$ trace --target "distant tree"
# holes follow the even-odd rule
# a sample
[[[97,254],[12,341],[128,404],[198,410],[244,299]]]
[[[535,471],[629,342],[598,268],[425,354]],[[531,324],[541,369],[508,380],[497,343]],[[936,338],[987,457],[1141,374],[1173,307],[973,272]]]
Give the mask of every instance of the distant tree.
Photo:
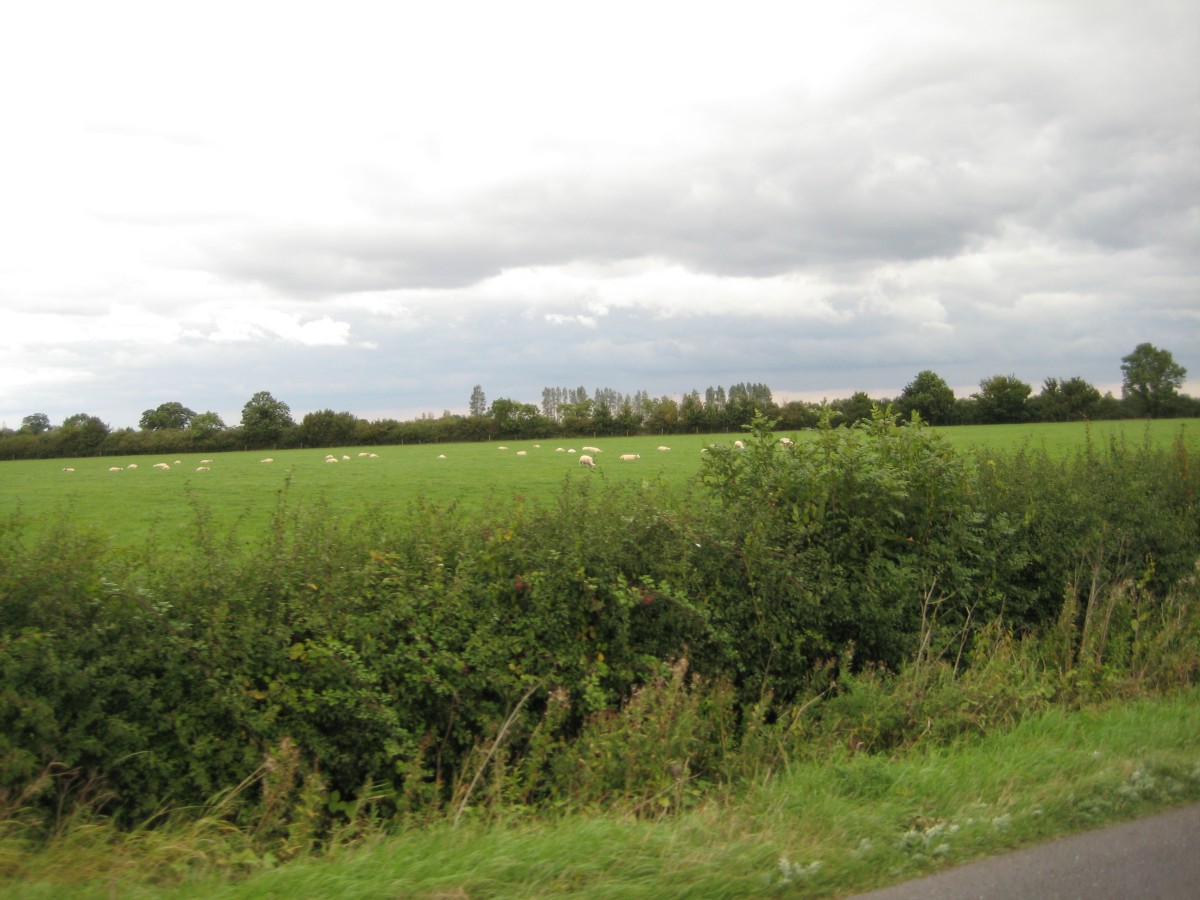
[[[185,429],[196,413],[177,402],[168,402],[160,405],[155,409],[144,411],[139,422],[139,427],[144,430]]]
[[[1175,362],[1170,351],[1156,348],[1151,343],[1142,343],[1137,346],[1133,352],[1122,358],[1123,386],[1123,397],[1135,414],[1152,417],[1170,416],[1174,413],[1179,395],[1178,391],[1188,373],[1184,367]]]
[[[254,394],[243,408],[241,424],[244,435],[248,443],[258,447],[275,445],[286,431],[295,426],[288,405],[276,399],[266,390]]]
[[[692,433],[699,433],[703,428],[705,420],[705,413],[704,406],[698,391],[694,390],[683,396],[680,406],[680,418],[685,428]]]
[[[224,430],[226,425],[217,413],[210,411],[193,415],[188,425],[190,431],[202,437]]]
[[[43,413],[34,413],[23,418],[20,432],[37,435],[47,432],[51,427],[51,423],[49,417]]]
[[[859,391],[851,395],[851,397],[833,401],[830,406],[838,415],[837,424],[846,425],[852,425],[861,419],[869,419],[876,404],[865,392]]]
[[[980,393],[973,395],[978,402],[977,410],[980,421],[986,423],[1016,423],[1026,421],[1028,417],[1027,401],[1032,391],[1031,386],[1012,375],[997,375],[980,381]]]
[[[326,409],[306,414],[298,427],[298,437],[303,444],[314,447],[326,447],[353,444],[358,431],[358,420],[351,412],[336,412]]]
[[[953,417],[955,398],[953,391],[941,376],[930,370],[923,370],[903,390],[895,405],[896,412],[904,419],[910,418],[913,411],[917,412],[921,419],[931,425],[947,425]]]
[[[110,431],[109,426],[97,417],[82,412],[64,419],[59,437],[60,453],[68,456],[81,455],[98,452]]]
[[[476,384],[471,393],[469,404],[469,414],[472,416],[484,416],[487,411],[487,405],[485,395],[481,385]]]
[[[1041,393],[1030,401],[1034,416],[1041,421],[1070,421],[1097,418],[1096,413],[1102,398],[1099,390],[1079,376],[1061,381],[1053,377],[1045,379]]]

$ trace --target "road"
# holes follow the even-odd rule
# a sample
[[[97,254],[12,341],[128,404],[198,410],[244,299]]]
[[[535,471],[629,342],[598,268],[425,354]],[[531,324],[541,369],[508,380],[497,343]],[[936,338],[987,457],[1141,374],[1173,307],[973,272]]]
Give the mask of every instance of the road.
[[[1134,821],[1076,835],[949,869],[930,876],[861,895],[854,900],[1069,900],[1181,900],[1200,897],[1200,803]]]

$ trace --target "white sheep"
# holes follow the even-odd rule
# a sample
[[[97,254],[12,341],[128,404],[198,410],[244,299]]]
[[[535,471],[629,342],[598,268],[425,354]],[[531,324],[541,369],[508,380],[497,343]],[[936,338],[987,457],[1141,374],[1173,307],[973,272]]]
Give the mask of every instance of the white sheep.
[[[557,453],[564,453],[565,449],[561,447],[557,447],[554,452]]]
[[[179,460],[175,460],[173,464],[176,465],[181,465],[183,461]]]
[[[335,457],[330,456],[325,459],[325,463],[336,463],[340,461]]]
[[[265,458],[260,461],[262,463],[273,463],[275,459],[267,457],[269,458]]]
[[[603,452],[599,448],[590,446],[586,446],[581,449],[585,452],[590,453],[599,453]]]
[[[370,452],[362,451],[357,454],[358,457],[365,458],[370,456]]]
[[[72,467],[64,467],[61,472],[68,473],[72,473],[76,470]]]
[[[577,451],[573,448],[569,448],[567,451],[568,454],[575,454]]]
[[[580,466],[591,468],[595,468],[595,460],[589,455],[579,455],[578,462]]]
[[[131,463],[126,466],[126,469],[131,470],[136,470],[139,466],[135,463]]]
[[[213,461],[214,460],[208,459],[204,459],[200,461],[201,466],[202,465],[211,465]]]
[[[108,469],[109,472],[118,472],[122,471],[122,467],[113,466]]]
[[[166,463],[158,463],[154,465],[154,468],[162,470],[170,470],[170,465]]]
[[[527,452],[523,450],[521,451],[517,451],[515,455],[519,457],[523,457],[527,456]]]
[[[657,446],[657,450],[663,452],[670,451],[670,447],[663,445]]]
[[[744,449],[745,446],[743,440],[736,440],[732,443],[734,447],[740,450]]]
[[[342,460],[346,461],[351,459],[351,457],[347,455],[343,455],[342,458]]]
[[[783,436],[780,440],[781,445],[789,447],[794,446],[794,441],[791,439]]]
[[[499,446],[497,449],[501,451],[505,451],[509,449],[508,448],[507,446]]]
[[[368,454],[368,457],[372,459],[378,459],[379,457],[380,456],[376,453],[372,452]]]
[[[196,471],[201,472],[206,472],[211,470],[208,466],[200,466],[198,467],[197,467]]]
[[[640,454],[623,454],[619,457],[621,461],[631,461],[640,459]]]
[[[447,458],[445,454],[439,454],[437,458],[438,459],[445,459]]]

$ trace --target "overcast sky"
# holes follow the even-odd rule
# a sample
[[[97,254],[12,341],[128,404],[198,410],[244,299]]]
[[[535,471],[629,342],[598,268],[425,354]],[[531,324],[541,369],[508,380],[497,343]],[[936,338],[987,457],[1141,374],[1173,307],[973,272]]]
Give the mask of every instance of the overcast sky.
[[[990,375],[1013,374],[1039,388],[1046,377],[1081,377],[1120,396],[1120,359],[1143,341],[1169,349],[1189,373],[1185,391],[1200,396],[1200,9],[1193,0],[982,2],[522,2],[43,2],[5,4],[0,21],[0,425],[43,411],[54,424],[79,411],[134,428],[144,410],[172,400],[238,424],[245,401],[262,389],[289,404],[295,418],[325,407],[371,418],[465,412],[472,389],[539,405],[545,385],[674,395],[737,382],[766,382],[778,400],[897,395],[920,370],[934,369],[965,397]]]

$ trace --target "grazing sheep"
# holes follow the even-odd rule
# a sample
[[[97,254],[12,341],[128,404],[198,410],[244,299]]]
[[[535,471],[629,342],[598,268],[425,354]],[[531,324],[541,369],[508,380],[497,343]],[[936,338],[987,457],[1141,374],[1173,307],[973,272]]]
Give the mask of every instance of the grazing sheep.
[[[113,466],[108,469],[109,472],[118,472],[122,471],[122,467]]]
[[[585,452],[590,453],[599,453],[604,452],[596,447],[586,446],[581,449]]]
[[[554,452],[559,453],[564,453],[565,449],[561,447],[557,447]]]
[[[739,450],[744,449],[745,446],[743,440],[735,440],[732,445]]]
[[[272,463],[274,462],[273,458],[265,458],[260,461],[262,463]]]
[[[64,467],[61,472],[70,473],[71,473],[75,471],[75,469],[71,467]]]
[[[571,448],[567,450],[568,455],[569,454],[573,454],[577,452],[574,448]]]
[[[360,452],[356,455],[359,457],[365,458],[370,456],[370,452],[362,451],[364,452]]]
[[[126,469],[130,470],[134,470],[138,468],[138,467],[137,463],[127,464]]]
[[[204,459],[200,461],[201,466],[202,465],[211,465],[213,461],[214,460],[208,459]]]
[[[325,463],[337,463],[340,461],[335,457],[330,456],[325,459]]]
[[[499,446],[497,449],[501,451],[505,451],[509,449],[508,448],[507,446]]]
[[[661,445],[657,447],[658,452],[659,451],[664,451],[662,452],[670,451],[670,447],[663,445]]]
[[[378,459],[379,457],[380,456],[376,453],[372,452],[368,454],[368,457],[372,459]]]
[[[532,445],[534,449],[540,449],[542,445],[538,444],[533,444],[535,445]]]
[[[789,446],[794,446],[794,441],[791,439],[783,436],[780,440],[781,445],[791,447]]]
[[[158,463],[154,465],[154,468],[162,470],[170,470],[170,465],[166,463]]]
[[[201,472],[206,472],[211,470],[208,466],[200,466],[198,467],[197,467],[196,471]]]
[[[348,455],[343,455],[341,460],[347,461],[351,459],[352,458]]]
[[[516,452],[516,456],[521,457],[527,456],[527,452],[523,450],[522,451],[518,451]]]
[[[595,468],[595,460],[589,455],[579,455],[578,462],[580,466],[591,468]]]
[[[619,457],[621,461],[631,461],[640,459],[640,454],[623,454]]]
[[[437,458],[438,459],[446,459],[446,455],[444,454],[439,454]]]

